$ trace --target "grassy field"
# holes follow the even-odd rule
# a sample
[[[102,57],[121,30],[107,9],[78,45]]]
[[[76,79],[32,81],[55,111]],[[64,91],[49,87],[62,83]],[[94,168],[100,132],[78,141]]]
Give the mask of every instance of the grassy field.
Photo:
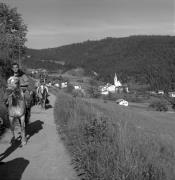
[[[175,165],[174,136],[175,132],[174,121],[174,114],[146,111],[143,109],[121,107],[111,102],[94,99],[86,99],[72,98],[70,95],[58,92],[55,107],[55,119],[58,130],[72,155],[72,159],[75,166],[79,173],[84,175],[84,179],[95,180],[113,180],[117,179],[126,180],[173,180],[175,176]]]
[[[160,112],[148,110],[147,105],[148,104],[138,103],[134,103],[133,102],[134,106],[131,105],[127,107],[123,107],[118,105],[114,102],[110,101],[104,102],[103,100],[95,99],[84,99],[87,101],[96,106],[101,108],[114,118],[114,120],[119,117],[121,121],[126,121],[131,123],[137,128],[143,129],[145,131],[149,133],[153,133],[158,135],[159,136],[163,137],[167,137],[169,138],[165,140],[168,140],[170,139],[174,141],[174,145],[175,143],[175,113],[167,112]]]

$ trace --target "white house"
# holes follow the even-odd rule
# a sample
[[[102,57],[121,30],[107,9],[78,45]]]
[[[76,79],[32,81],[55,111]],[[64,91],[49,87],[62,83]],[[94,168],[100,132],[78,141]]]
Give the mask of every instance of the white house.
[[[61,82],[61,88],[64,88],[68,86],[68,83],[67,82],[63,82],[62,84]]]
[[[124,106],[128,106],[129,105],[128,101],[127,101],[123,99],[120,99],[116,100],[116,103],[119,105]]]
[[[55,87],[59,87],[59,84],[57,83],[54,84]]]
[[[164,91],[162,90],[158,90],[158,94],[160,95],[164,95]]]
[[[168,95],[169,93],[169,97],[175,98],[175,92],[169,92]]]
[[[110,92],[115,92],[116,90],[116,89],[115,85],[111,85],[107,87],[107,91]]]
[[[74,88],[76,90],[80,90],[81,88],[81,86],[79,85],[75,85]]]
[[[104,95],[108,95],[109,93],[109,91],[102,91],[101,94]]]

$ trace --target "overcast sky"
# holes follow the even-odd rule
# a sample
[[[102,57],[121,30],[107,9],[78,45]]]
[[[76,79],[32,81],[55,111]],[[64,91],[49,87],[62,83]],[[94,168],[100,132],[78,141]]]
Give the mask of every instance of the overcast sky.
[[[61,46],[67,44],[89,40],[96,40],[108,37],[120,37],[134,35],[175,35],[175,25],[174,17],[175,19],[174,8],[174,0],[3,0],[6,2],[12,7],[18,7],[18,12],[22,14],[24,21],[28,26],[28,36],[27,34],[28,41],[26,45],[31,48],[35,48],[39,49],[44,48]]]

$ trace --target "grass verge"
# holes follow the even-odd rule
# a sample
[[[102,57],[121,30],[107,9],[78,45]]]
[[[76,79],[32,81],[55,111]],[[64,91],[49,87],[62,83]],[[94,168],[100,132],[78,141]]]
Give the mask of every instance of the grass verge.
[[[67,94],[62,93],[58,93],[54,111],[55,121],[57,125],[57,129],[71,154],[73,163],[79,174],[83,174],[83,179],[94,180],[167,180],[173,180],[175,176],[175,162],[173,146],[167,142],[164,141],[159,137],[154,134],[149,134],[141,129],[136,129],[132,124],[120,117],[115,118],[104,112],[101,108],[77,98],[73,98]]]

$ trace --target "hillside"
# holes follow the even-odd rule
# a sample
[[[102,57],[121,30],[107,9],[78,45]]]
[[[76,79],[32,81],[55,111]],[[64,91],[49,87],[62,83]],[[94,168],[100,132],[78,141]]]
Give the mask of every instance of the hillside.
[[[112,81],[115,71],[124,83],[133,80],[137,82],[146,83],[150,85],[152,89],[175,90],[175,36],[130,36],[132,37],[118,38],[108,38],[98,41],[88,41],[80,43],[54,48],[45,49],[37,50],[31,49],[27,49],[27,55],[31,55],[24,62],[29,65],[34,67],[41,66],[41,59],[43,64],[42,66],[46,67],[49,69],[56,70],[60,68],[66,67],[66,65],[69,65],[68,69],[73,66],[75,67],[79,66],[84,68],[88,71],[94,71],[100,74],[98,78],[107,81]],[[64,65],[57,63],[53,63],[53,61],[60,62],[64,62]],[[46,59],[45,63],[42,61]]]

